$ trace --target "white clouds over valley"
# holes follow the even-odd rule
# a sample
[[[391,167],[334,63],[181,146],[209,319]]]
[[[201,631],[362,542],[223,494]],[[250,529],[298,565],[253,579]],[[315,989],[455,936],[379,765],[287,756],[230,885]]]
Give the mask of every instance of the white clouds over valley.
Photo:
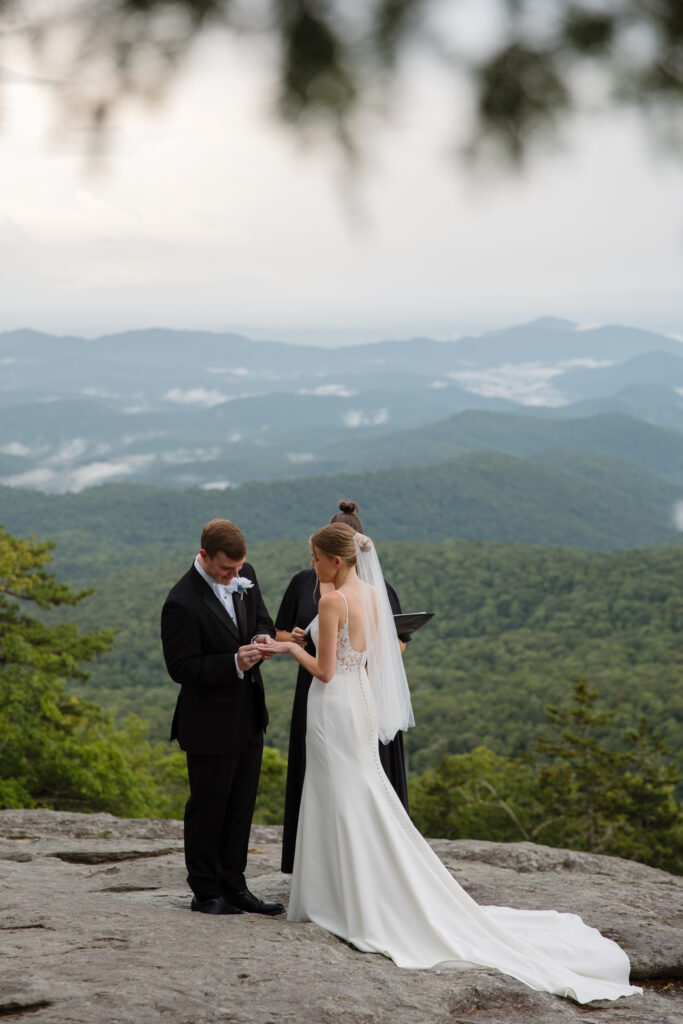
[[[21,457],[30,455],[31,451],[28,447],[18,442],[13,442],[0,447],[0,453],[10,455]]]
[[[186,464],[190,463],[211,461],[218,457],[220,453],[220,448],[216,446],[208,448],[186,449],[179,449],[162,453],[161,457],[164,462],[168,464]]]
[[[352,428],[357,428],[363,426],[371,426],[382,425],[388,422],[388,411],[385,407],[372,412],[365,413],[361,410],[355,409],[349,410],[342,415],[342,420],[347,427]]]
[[[289,452],[286,457],[290,462],[295,464],[302,463],[308,463],[314,461],[315,455],[309,452]]]
[[[148,466],[156,457],[152,454],[130,456],[126,460],[104,461],[97,461],[61,471],[47,466],[39,467],[24,473],[11,475],[2,479],[2,483],[9,486],[35,488],[55,493],[77,493],[88,487],[96,486],[109,481],[127,478]]]
[[[50,457],[49,462],[57,464],[73,462],[84,454],[87,448],[87,444],[84,438],[74,438],[62,444],[57,451]]]
[[[314,389],[300,389],[299,394],[304,395],[348,397],[352,397],[356,395],[356,391],[349,388],[342,384],[332,383],[333,384],[321,385]]]
[[[568,400],[549,382],[569,370],[575,368],[596,369],[611,365],[611,362],[588,358],[579,358],[565,361],[551,365],[538,362],[511,363],[479,370],[467,370],[451,372],[447,375],[468,392],[486,397],[505,399],[529,406],[563,406]]]
[[[172,388],[163,395],[164,400],[180,404],[189,405],[193,404],[208,407],[212,407],[229,401],[230,397],[215,389],[195,388],[184,390],[180,388]]]

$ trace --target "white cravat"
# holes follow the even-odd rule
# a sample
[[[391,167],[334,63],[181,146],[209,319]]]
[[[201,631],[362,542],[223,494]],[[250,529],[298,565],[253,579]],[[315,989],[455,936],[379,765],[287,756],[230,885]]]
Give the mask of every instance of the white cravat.
[[[236,614],[232,595],[236,588],[234,579],[229,585],[224,585],[215,580],[204,570],[199,561],[199,555],[195,560],[195,567],[200,574],[209,585],[230,616],[233,623],[237,626]]]

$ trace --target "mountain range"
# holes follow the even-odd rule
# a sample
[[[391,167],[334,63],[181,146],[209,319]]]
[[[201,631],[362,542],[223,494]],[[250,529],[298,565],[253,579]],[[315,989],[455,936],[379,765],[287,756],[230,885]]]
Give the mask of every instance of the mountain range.
[[[58,337],[27,330],[0,333],[0,483],[55,492],[77,491],[109,481],[131,481],[181,489],[189,487],[223,490],[249,481],[313,476],[353,470],[435,464],[471,451],[491,450],[525,457],[556,449],[573,449],[623,457],[678,482],[682,464],[676,448],[683,428],[683,344],[673,337],[616,325],[584,329],[568,321],[545,317],[532,323],[449,342],[420,338],[328,349],[252,340],[240,335],[153,329],[94,338]]]

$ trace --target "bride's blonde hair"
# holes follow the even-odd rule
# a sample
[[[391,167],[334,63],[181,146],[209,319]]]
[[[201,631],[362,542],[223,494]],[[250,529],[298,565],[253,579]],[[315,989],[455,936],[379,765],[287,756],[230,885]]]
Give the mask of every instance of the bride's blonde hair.
[[[347,565],[352,566],[356,564],[356,550],[354,539],[356,532],[353,528],[344,523],[333,523],[318,529],[310,538],[310,544],[329,558],[340,557]]]

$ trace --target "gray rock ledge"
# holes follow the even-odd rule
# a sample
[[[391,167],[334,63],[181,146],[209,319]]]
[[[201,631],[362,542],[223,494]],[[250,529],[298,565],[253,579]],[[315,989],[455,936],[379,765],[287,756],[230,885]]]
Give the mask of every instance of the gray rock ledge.
[[[521,843],[434,840],[432,846],[458,880],[479,903],[572,911],[620,943],[631,957],[633,978],[646,984],[644,996],[579,1006],[560,998],[538,993],[492,970],[405,972],[383,957],[360,953],[316,926],[248,915],[215,918],[190,913],[182,851],[182,823],[175,821],[125,820],[106,814],[77,814],[39,810],[0,810],[0,950],[3,968],[0,983],[0,1017],[10,1021],[26,1018],[37,1024],[306,1024],[636,1024],[681,1024],[683,1017],[683,921],[682,907],[683,880],[634,862]],[[249,868],[250,886],[260,895],[287,901],[289,878],[279,872],[281,830],[273,825],[253,828]]]

